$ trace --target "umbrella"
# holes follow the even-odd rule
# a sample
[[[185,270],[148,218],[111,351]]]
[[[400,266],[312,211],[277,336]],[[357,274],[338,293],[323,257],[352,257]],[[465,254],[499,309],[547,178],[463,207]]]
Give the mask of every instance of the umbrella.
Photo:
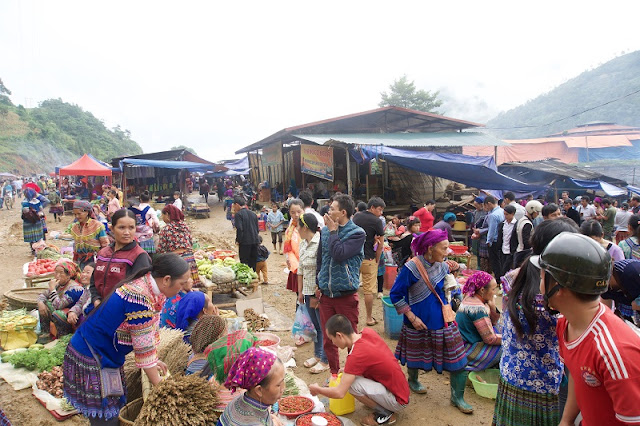
[[[29,182],[23,185],[23,190],[27,188],[30,188],[34,190],[38,193],[42,192],[41,191],[40,187],[35,183],[33,182]]]

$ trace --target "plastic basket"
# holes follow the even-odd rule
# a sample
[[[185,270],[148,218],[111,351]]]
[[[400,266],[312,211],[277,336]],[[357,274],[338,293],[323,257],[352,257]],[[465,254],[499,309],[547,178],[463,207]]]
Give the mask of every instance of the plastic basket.
[[[397,340],[400,336],[401,329],[403,324],[403,315],[399,315],[396,311],[395,306],[392,304],[389,296],[385,296],[382,298],[383,310],[384,324],[384,328],[385,332],[389,338]]]
[[[498,384],[500,377],[500,371],[497,369],[489,369],[479,372],[472,372],[469,374],[469,378],[473,385],[475,392],[480,396],[491,399],[496,399],[498,390]],[[480,376],[486,383],[478,381],[477,376]]]
[[[450,245],[449,247],[453,252],[456,255],[461,255],[467,252],[469,247],[465,246]]]

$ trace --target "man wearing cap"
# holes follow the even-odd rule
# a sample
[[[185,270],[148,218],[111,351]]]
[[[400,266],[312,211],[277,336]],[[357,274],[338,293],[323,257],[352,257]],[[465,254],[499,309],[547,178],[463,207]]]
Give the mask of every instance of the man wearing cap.
[[[608,290],[608,282],[611,276],[611,257],[596,241],[583,235],[564,232],[554,238],[539,256],[531,256],[531,262],[541,270],[540,290],[544,297],[546,310],[561,312],[556,329],[559,342],[560,355],[570,374],[568,394],[560,426],[572,426],[580,412],[583,425],[619,425],[640,423],[640,365],[640,337],[600,301],[600,295]]]

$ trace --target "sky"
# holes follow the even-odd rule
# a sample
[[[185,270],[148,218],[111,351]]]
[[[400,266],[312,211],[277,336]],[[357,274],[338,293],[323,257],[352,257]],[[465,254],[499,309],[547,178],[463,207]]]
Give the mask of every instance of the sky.
[[[145,152],[161,151],[177,145],[189,145],[201,156],[212,161],[234,158],[235,151],[287,127],[377,108],[381,92],[405,73],[421,90],[440,91],[446,102],[440,109],[446,116],[483,123],[501,111],[509,110],[616,56],[640,49],[637,25],[640,1],[597,2],[593,1],[465,1],[445,2],[415,1],[247,1],[233,2],[205,1],[67,1],[5,0],[0,3],[0,77],[12,92],[12,102],[31,107],[50,97],[77,104],[104,121],[107,126],[128,129]]]

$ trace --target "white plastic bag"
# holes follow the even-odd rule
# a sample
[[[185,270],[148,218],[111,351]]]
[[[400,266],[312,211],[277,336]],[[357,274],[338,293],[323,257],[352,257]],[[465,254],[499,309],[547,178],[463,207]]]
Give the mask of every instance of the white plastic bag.
[[[314,325],[311,319],[306,305],[303,304],[298,306],[295,317],[294,324],[292,330],[292,335],[295,343],[298,345],[313,341],[317,341],[317,333]]]

